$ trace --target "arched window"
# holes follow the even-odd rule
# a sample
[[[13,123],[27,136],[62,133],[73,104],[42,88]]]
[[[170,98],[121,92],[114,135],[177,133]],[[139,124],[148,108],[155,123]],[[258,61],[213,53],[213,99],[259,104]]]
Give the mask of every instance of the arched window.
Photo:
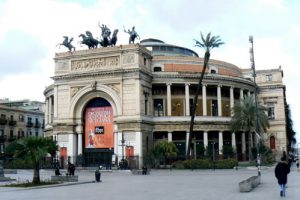
[[[210,65],[209,68],[209,72],[212,74],[217,74],[218,72],[218,68],[215,66]]]
[[[275,138],[276,137],[272,136],[270,138],[270,147],[271,149],[275,149],[276,147]]]
[[[157,67],[159,66],[155,67],[154,68],[154,72],[157,72],[162,71],[161,67]]]
[[[211,69],[211,74],[216,74],[217,73],[215,69]]]

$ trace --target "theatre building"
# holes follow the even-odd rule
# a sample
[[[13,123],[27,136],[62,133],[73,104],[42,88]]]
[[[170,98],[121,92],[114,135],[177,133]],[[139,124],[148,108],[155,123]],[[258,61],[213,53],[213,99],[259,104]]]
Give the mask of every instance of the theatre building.
[[[79,157],[85,165],[90,166],[115,162],[123,158],[133,158],[136,167],[141,167],[145,160],[145,156],[156,141],[163,140],[173,141],[179,149],[179,156],[185,156],[189,134],[191,108],[204,61],[197,53],[187,48],[171,45],[155,39],[147,39],[138,44],[124,45],[71,52],[57,53],[54,58],[55,64],[54,83],[45,89],[44,93],[46,98],[45,131],[45,136],[50,136],[57,140],[60,148],[59,155],[63,157],[69,157],[74,163]],[[207,148],[214,148],[217,154],[222,155],[223,145],[229,145],[236,149],[238,160],[246,159],[248,155],[248,149],[255,145],[255,136],[244,132],[232,133],[229,128],[231,117],[231,108],[239,101],[248,95],[254,95],[255,87],[250,69],[242,69],[237,66],[223,61],[211,59],[204,78],[197,104],[192,151],[199,145],[203,145]],[[270,127],[267,133],[261,133],[263,142],[278,154],[285,150],[287,145],[285,125],[285,87],[282,82],[283,72],[281,68],[257,71],[256,81],[259,87],[258,102],[268,108]]]

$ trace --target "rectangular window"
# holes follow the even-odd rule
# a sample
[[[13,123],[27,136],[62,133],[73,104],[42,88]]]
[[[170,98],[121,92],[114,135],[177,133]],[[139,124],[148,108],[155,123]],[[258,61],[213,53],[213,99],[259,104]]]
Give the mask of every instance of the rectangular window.
[[[267,76],[266,74],[266,80],[268,81],[272,81],[272,74],[268,74]]]
[[[267,108],[268,112],[268,119],[273,120],[271,119],[275,119],[275,111],[274,106],[270,106]]]
[[[164,116],[164,108],[163,99],[154,99],[154,116]]]
[[[19,120],[20,122],[24,122],[24,116],[23,115],[19,115]]]
[[[174,116],[183,116],[184,114],[184,100],[182,99],[172,99],[171,102],[171,115]]]

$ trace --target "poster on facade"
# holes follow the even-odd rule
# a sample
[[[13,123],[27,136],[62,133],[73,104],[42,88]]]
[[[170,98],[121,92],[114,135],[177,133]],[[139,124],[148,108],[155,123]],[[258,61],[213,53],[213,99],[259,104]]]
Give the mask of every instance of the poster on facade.
[[[112,107],[95,107],[91,108],[87,108],[86,111],[85,133],[85,148],[113,148],[114,144],[113,123],[113,114]]]

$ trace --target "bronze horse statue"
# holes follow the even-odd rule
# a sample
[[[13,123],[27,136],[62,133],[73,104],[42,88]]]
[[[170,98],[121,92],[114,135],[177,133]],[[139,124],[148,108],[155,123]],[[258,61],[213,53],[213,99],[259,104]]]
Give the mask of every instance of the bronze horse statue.
[[[101,25],[99,21],[98,24],[98,25],[101,29],[101,36],[102,40],[100,41],[100,45],[103,47],[111,46],[115,46],[117,41],[117,39],[118,29],[115,29],[111,38],[110,39],[111,32],[109,28],[105,25],[103,24]]]
[[[117,42],[117,39],[118,29],[115,29],[113,33],[112,37],[110,41],[110,45],[113,46],[115,46]]]
[[[61,45],[62,45],[69,49],[70,53],[71,52],[73,48],[73,51],[75,51],[75,47],[70,43],[73,41],[73,36],[69,41],[68,36],[63,36],[64,40],[63,42],[58,44],[57,47],[59,44],[59,49]]]
[[[83,38],[82,39],[81,44],[87,45],[89,49],[93,48],[97,48],[97,47],[100,42],[94,38],[93,37],[91,32],[90,31],[86,31],[86,35],[82,34],[81,34],[78,36]]]

